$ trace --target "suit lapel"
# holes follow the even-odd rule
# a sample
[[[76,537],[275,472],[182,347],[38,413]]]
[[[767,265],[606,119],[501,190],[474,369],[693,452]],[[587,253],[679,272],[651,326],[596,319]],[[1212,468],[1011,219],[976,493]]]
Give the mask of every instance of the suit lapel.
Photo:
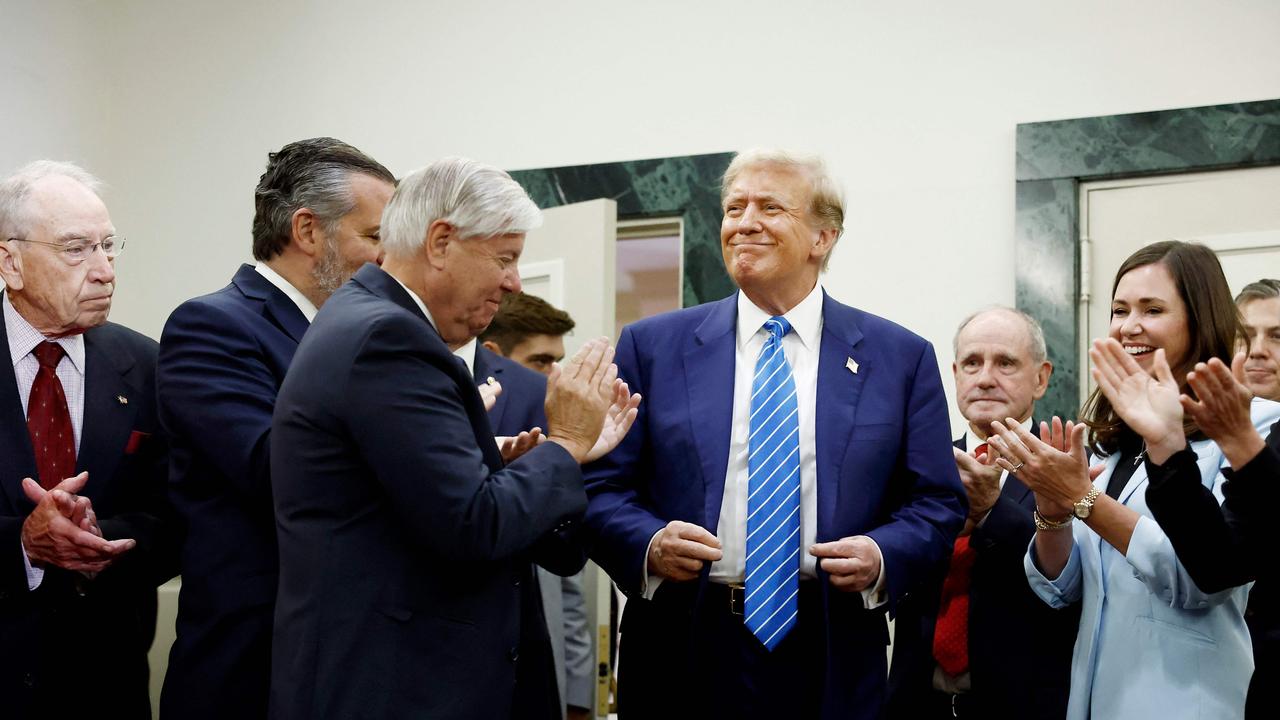
[[[474,362],[474,376],[477,385],[484,383],[490,375],[501,385],[503,368],[500,364],[492,363],[488,355],[491,351],[482,346],[477,344]],[[509,393],[503,392],[497,396],[494,406],[488,413],[493,428],[503,427],[502,423],[505,411],[509,404]]]
[[[32,506],[21,489],[20,482],[23,477],[36,477],[35,460],[10,355],[3,313],[0,313],[0,350],[7,362],[7,370],[0,371],[0,460],[9,465],[0,475],[0,491],[8,498],[8,506],[16,511],[20,508],[24,514]]]
[[[83,494],[91,496],[115,473],[134,426],[136,402],[130,404],[130,399],[139,394],[139,389],[128,383],[127,374],[134,364],[132,358],[120,349],[115,347],[96,330],[85,332],[85,373],[84,412],[80,448],[77,457],[77,472],[87,470],[91,473]]]
[[[854,310],[831,299],[824,291],[823,304],[823,328],[819,356],[815,418],[816,473],[817,477],[817,540],[822,541],[835,526],[835,513],[841,502],[838,491],[842,460],[852,434],[857,408],[866,378],[874,373],[876,369],[866,347],[860,345],[863,336],[856,323],[856,314]],[[857,371],[853,372],[849,366],[849,359],[856,363]]]
[[[245,264],[239,269],[234,277],[233,282],[245,296],[263,301],[265,316],[280,328],[296,342],[300,343],[302,338],[309,326],[309,322],[294,302],[288,296],[249,265]]]
[[[736,364],[736,345],[737,293],[718,302],[694,333],[694,345],[686,351],[683,358],[689,407],[690,431],[696,448],[704,486],[704,510],[705,526],[712,532],[716,532],[723,495],[730,443]]]

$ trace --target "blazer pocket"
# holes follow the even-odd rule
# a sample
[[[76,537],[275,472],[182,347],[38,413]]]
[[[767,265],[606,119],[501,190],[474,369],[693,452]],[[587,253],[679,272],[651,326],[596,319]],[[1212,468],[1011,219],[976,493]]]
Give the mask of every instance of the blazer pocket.
[[[144,443],[151,437],[151,433],[134,430],[130,433],[124,452],[125,455],[131,455],[137,453]]]

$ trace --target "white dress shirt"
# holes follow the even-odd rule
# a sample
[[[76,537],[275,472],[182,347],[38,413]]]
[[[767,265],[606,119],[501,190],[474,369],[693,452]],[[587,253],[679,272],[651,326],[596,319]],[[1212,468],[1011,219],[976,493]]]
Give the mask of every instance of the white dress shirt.
[[[39,345],[48,339],[19,314],[7,297],[7,293],[0,293],[11,359],[24,416],[26,416],[32,387],[40,366],[32,351]],[[85,348],[83,334],[76,335],[51,340],[62,346],[65,352],[55,371],[63,387],[73,428],[75,447],[78,455],[83,423]],[[23,557],[30,591],[34,591],[42,582],[44,570],[31,564],[23,546]]]
[[[281,275],[264,263],[260,262],[255,265],[255,270],[292,300],[309,323],[313,322],[318,311],[314,304],[299,290]]]
[[[715,533],[721,544],[722,558],[710,567],[710,581],[723,584],[742,584],[745,577],[747,499],[748,493],[748,444],[751,388],[757,362],[768,334],[765,324],[772,316],[754,305],[743,292],[738,294],[734,387],[730,448],[719,520]],[[822,312],[823,292],[820,283],[800,302],[783,315],[793,328],[782,340],[783,351],[791,368],[797,392],[797,414],[800,438],[800,577],[807,579],[816,578],[817,559],[807,551],[816,541],[817,503],[815,421],[818,369],[823,322]],[[885,571],[881,554],[881,572],[875,585],[862,592],[867,607],[876,607],[885,601],[883,594]],[[655,575],[647,575],[643,594],[650,599],[663,579]]]

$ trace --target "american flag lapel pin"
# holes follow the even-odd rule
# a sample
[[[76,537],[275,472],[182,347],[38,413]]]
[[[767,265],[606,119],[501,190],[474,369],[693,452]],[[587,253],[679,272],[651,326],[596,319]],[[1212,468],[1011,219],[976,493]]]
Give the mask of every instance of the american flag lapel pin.
[[[851,357],[847,359],[846,368],[852,373],[856,375],[858,372],[859,364]]]
[[[123,395],[118,395],[117,398],[118,402],[122,405],[128,405],[128,398]]]

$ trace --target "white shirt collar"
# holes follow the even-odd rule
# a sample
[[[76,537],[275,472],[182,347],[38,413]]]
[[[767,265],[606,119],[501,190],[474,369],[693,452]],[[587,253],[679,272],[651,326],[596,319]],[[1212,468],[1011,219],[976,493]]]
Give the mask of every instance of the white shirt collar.
[[[807,351],[817,351],[822,327],[822,305],[823,291],[821,283],[815,283],[814,288],[802,301],[783,315],[792,326],[792,334],[796,335]],[[738,315],[737,338],[739,350],[744,349],[749,341],[764,325],[772,316],[756,306],[742,291],[738,292]]]
[[[478,339],[474,337],[465,344],[456,350],[453,351],[455,356],[459,357],[466,365],[469,372],[473,378],[476,375],[474,365],[477,352]]]
[[[0,304],[3,304],[6,332],[13,366],[33,351],[37,345],[48,339],[61,345],[79,374],[83,376],[85,371],[85,353],[84,338],[82,333],[55,339],[46,338],[17,311],[7,297],[7,291],[0,294]]]
[[[277,272],[263,262],[258,262],[254,269],[272,284],[286,294],[294,303],[302,313],[309,323],[313,322],[317,313],[317,309],[313,303],[305,297],[303,293]]]

